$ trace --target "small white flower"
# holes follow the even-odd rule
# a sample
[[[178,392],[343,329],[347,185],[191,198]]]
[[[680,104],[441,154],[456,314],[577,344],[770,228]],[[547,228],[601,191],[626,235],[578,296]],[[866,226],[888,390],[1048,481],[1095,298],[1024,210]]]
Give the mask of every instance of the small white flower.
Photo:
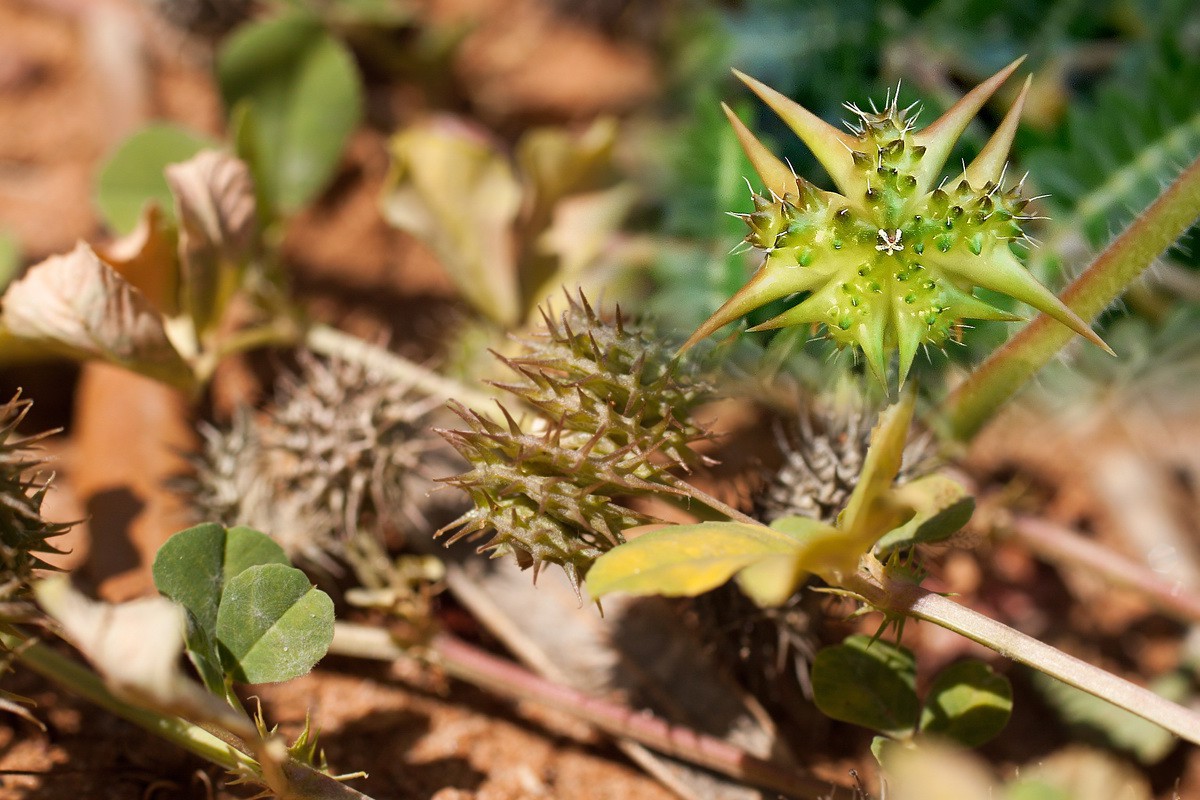
[[[887,231],[883,229],[878,229],[878,235],[880,239],[880,243],[876,245],[876,250],[883,252],[889,255],[893,254],[904,249],[904,245],[901,243],[902,233],[901,229],[896,229],[894,236],[889,235]]]

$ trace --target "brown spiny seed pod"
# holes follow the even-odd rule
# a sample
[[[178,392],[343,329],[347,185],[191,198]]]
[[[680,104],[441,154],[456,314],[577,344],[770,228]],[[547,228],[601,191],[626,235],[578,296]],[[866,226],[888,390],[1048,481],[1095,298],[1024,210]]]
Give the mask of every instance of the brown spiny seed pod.
[[[861,472],[877,415],[860,401],[831,401],[812,400],[801,403],[796,414],[776,419],[776,440],[783,458],[782,466],[770,473],[755,499],[756,516],[768,523],[782,517],[800,515],[833,524],[838,514],[845,506]],[[932,454],[930,437],[920,435],[911,438],[905,448],[903,469],[899,477],[900,482],[930,471]]]
[[[469,429],[439,431],[472,466],[468,472],[444,480],[468,493],[475,506],[435,535],[455,530],[447,543],[492,533],[491,538],[479,548],[496,556],[513,555],[522,568],[533,567],[535,578],[546,562],[562,566],[576,592],[588,568],[599,555],[624,541],[623,530],[655,520],[619,503],[620,497],[670,490],[638,476],[626,462],[632,450],[624,448],[604,454],[596,451],[604,436],[593,436],[592,447],[563,443],[563,427],[545,427],[540,434],[525,433],[510,416],[507,429],[454,404]]]
[[[690,411],[710,393],[690,364],[672,360],[667,347],[617,317],[612,323],[601,318],[580,294],[557,320],[544,310],[545,330],[521,339],[525,353],[500,359],[520,376],[515,383],[500,385],[538,413],[532,421],[521,424],[506,413],[507,427],[455,405],[468,430],[438,431],[471,463],[471,471],[445,480],[469,493],[475,507],[437,533],[456,531],[449,541],[493,534],[480,550],[515,557],[522,568],[533,567],[536,575],[546,562],[562,566],[575,590],[597,556],[624,541],[623,530],[654,520],[622,503],[624,498],[657,493],[679,494],[670,470],[703,462],[690,446],[708,435],[689,420]]]
[[[47,522],[41,515],[41,506],[51,478],[43,477],[36,471],[45,464],[32,447],[53,432],[48,432],[21,438],[16,431],[31,407],[31,401],[21,399],[19,392],[0,408],[0,571],[0,606],[7,617],[19,616],[19,608],[35,569],[54,569],[41,559],[41,555],[62,553],[49,541],[67,530],[71,525]]]
[[[430,408],[428,400],[413,395],[408,387],[349,362],[321,360],[306,352],[298,356],[300,371],[280,379],[273,404],[262,414],[239,413],[228,431],[204,428],[205,450],[194,459],[196,474],[182,482],[198,518],[257,528],[275,537],[293,557],[328,566],[330,555],[339,555],[345,542],[362,532],[381,537],[403,526],[412,481],[423,471],[421,460],[432,444],[423,421]]]

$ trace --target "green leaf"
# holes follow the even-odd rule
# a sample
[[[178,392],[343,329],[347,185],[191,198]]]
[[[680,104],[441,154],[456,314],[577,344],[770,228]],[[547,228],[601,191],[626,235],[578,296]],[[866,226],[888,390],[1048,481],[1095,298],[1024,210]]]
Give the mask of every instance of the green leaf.
[[[198,625],[211,636],[215,636],[218,611],[224,589],[231,579],[250,567],[265,564],[290,565],[283,549],[269,536],[245,527],[226,528],[214,523],[205,523],[177,533],[167,540],[158,551],[152,569],[155,585],[162,594],[180,604],[193,615]]]
[[[930,690],[921,714],[920,729],[922,733],[931,733],[950,738],[967,747],[977,747],[997,735],[1007,723],[1012,711],[1012,689],[1007,677],[996,673],[984,662],[969,660],[950,665],[940,673]]]
[[[915,661],[911,652],[902,647],[861,635],[848,637],[842,644],[821,649],[814,660],[811,673],[814,700],[819,709],[829,717],[880,731],[892,737],[905,737],[911,733],[918,721],[919,703],[915,690]]]
[[[974,500],[960,484],[944,476],[930,475],[907,484],[895,490],[893,494],[894,501],[914,509],[914,516],[904,525],[889,532],[876,543],[875,551],[882,556],[894,551],[911,547],[918,544],[939,542],[948,538],[967,524],[974,510]]]
[[[284,564],[273,563],[252,566],[231,579],[225,588],[217,619],[217,641],[225,667],[234,680],[247,683],[267,683],[284,681],[307,673],[326,653],[333,637],[334,625],[333,603],[327,594],[315,588],[301,571]]]
[[[615,592],[639,595],[695,596],[723,584],[746,567],[797,551],[797,542],[791,537],[762,526],[730,522],[707,522],[693,525],[675,525],[648,532],[600,556],[586,575],[589,592],[594,599]]]
[[[16,235],[6,230],[0,229],[0,293],[9,284],[16,275],[20,268],[22,251],[20,243]]]
[[[165,166],[187,160],[206,148],[216,146],[212,141],[194,132],[169,124],[153,124],[132,135],[121,144],[100,171],[97,181],[95,203],[106,225],[116,233],[123,235],[131,233],[136,228],[145,204],[153,200],[168,216],[173,214],[174,202],[164,175]]]
[[[354,61],[346,47],[327,33],[316,16],[303,12],[294,12],[242,27],[225,43],[217,57],[217,78],[227,110],[246,100],[253,106],[259,171],[256,177],[274,200],[273,205],[285,213],[294,212],[318,194],[332,178],[347,139],[360,120],[362,109],[362,86]]]

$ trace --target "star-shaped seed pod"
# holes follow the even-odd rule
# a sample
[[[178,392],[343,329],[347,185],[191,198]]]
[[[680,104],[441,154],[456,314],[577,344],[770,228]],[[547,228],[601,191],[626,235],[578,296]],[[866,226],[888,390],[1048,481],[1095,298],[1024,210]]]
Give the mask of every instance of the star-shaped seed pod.
[[[902,385],[920,345],[942,346],[963,318],[1012,321],[1019,318],[973,295],[975,286],[1003,293],[1040,310],[1112,353],[1088,325],[1025,269],[1010,245],[1027,238],[1022,226],[1028,201],[1021,196],[1021,181],[1005,188],[1006,163],[1030,81],[979,155],[954,179],[938,181],[953,146],[981,107],[1021,63],[1019,59],[968,93],[933,124],[917,131],[912,107],[900,110],[896,97],[890,97],[883,111],[866,111],[848,103],[857,120],[848,133],[831,126],[791,100],[747,75],[736,73],[800,138],[827,170],[837,191],[826,191],[797,176],[750,132],[726,105],[725,111],[765,190],[753,197],[755,212],[741,215],[751,230],[745,240],[765,255],[757,274],[691,335],[683,350],[770,301],[795,295],[801,299],[785,312],[750,330],[761,330],[820,324],[839,346],[860,348],[872,372],[885,385],[891,351],[899,351],[899,380]]]

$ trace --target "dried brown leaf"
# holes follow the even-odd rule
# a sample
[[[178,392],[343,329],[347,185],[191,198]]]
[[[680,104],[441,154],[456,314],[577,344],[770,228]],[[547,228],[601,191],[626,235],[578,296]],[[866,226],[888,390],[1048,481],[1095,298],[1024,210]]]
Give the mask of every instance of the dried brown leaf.
[[[175,316],[179,311],[178,285],[179,269],[176,257],[176,238],[166,222],[162,209],[153,201],[144,207],[137,226],[131,233],[116,240],[105,246],[96,248],[98,256],[141,292],[152,305],[164,316]]]
[[[249,721],[237,715],[219,699],[185,676],[180,667],[186,625],[184,609],[162,597],[146,598],[115,605],[93,601],[76,591],[65,576],[42,581],[35,586],[35,594],[41,606],[61,624],[69,639],[91,662],[114,693],[130,701],[195,721],[214,722],[241,736],[254,735]]]
[[[51,257],[30,269],[24,277],[11,285],[3,297],[2,322],[13,336],[35,342],[48,350],[81,359],[100,358],[181,388],[190,388],[193,383],[192,372],[170,340],[162,317],[142,293],[112,268],[100,260],[88,245],[80,242],[71,253]]]
[[[253,250],[257,233],[257,212],[253,182],[248,166],[240,160],[222,151],[204,150],[189,160],[166,167],[165,176],[176,202],[176,213],[179,220],[179,252],[181,268],[183,309],[190,315],[199,331],[206,331],[216,322],[239,282],[241,268]]]

